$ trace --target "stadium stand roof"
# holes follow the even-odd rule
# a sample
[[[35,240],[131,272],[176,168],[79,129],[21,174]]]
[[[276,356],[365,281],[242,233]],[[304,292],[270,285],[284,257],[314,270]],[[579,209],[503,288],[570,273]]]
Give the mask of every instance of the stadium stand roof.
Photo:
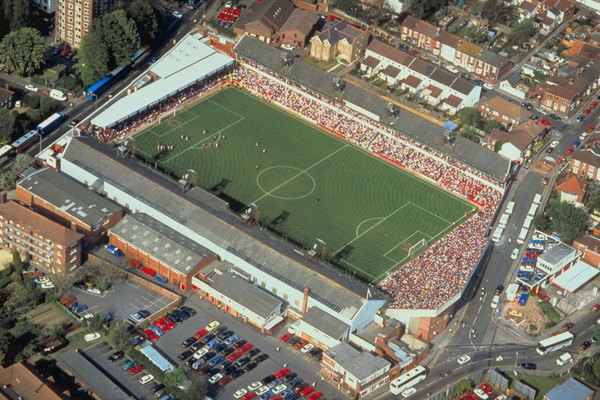
[[[149,84],[134,92],[118,100],[97,116],[92,119],[91,124],[104,129],[109,128],[165,100],[174,94],[234,64],[234,60],[230,57],[216,51],[201,41],[198,35],[190,35],[180,42],[186,50],[195,49],[194,56],[176,58],[170,51],[165,57],[171,62],[166,62],[165,58],[161,59],[165,66],[160,68],[159,72],[164,73],[165,77]],[[194,44],[185,44],[190,42]]]
[[[341,97],[345,100],[381,117],[385,117],[388,113],[387,102],[382,98],[348,83],[346,84],[344,92],[340,93],[333,85],[333,75],[298,59],[294,59],[291,66],[284,66],[281,59],[281,50],[267,44],[249,35],[245,35],[238,43],[235,48],[236,53],[267,67],[277,73],[295,81],[331,99],[337,99]],[[398,130],[423,143],[490,175],[500,181],[504,181],[508,172],[510,161],[496,153],[460,136],[456,136],[455,145],[449,145],[445,138],[443,128],[416,115],[400,108],[397,120]]]
[[[267,233],[242,226],[237,216],[223,211],[219,212],[198,202],[198,196],[191,197],[186,193],[182,193],[177,185],[158,174],[131,160],[116,157],[116,151],[87,137],[73,137],[65,149],[62,159],[72,163],[108,183],[139,199],[144,203],[230,253],[236,255],[255,267],[300,290],[306,287],[312,289],[308,295],[342,313],[354,314],[364,303],[368,287],[360,282],[350,279],[333,269],[329,269],[318,264],[309,264],[290,247],[269,237]],[[383,298],[383,294],[371,286],[371,298]]]
[[[214,49],[201,42],[201,36],[197,34],[192,34],[185,37],[174,47],[169,51],[155,63],[151,66],[150,71],[163,79],[168,77],[186,68],[203,60],[214,53]]]
[[[60,173],[49,168],[45,168],[35,172],[18,182],[17,186],[22,187],[63,212],[84,223],[93,226],[106,217],[120,211],[122,208],[115,203],[99,195],[65,174]]]
[[[124,217],[117,225],[110,229],[111,233],[157,260],[182,273],[187,274],[207,257],[217,257],[214,253],[199,244],[151,217],[144,214],[131,214]]]
[[[574,292],[598,275],[600,271],[588,264],[580,260],[566,271],[553,280],[552,284],[570,293]]]

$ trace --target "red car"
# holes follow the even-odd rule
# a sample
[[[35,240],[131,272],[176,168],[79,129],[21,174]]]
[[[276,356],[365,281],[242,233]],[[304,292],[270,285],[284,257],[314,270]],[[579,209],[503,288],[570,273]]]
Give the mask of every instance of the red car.
[[[566,152],[565,154],[567,155],[567,156],[572,154],[574,150],[574,148],[573,147],[569,147]]]
[[[303,339],[294,344],[294,348],[298,349],[298,350],[305,346],[308,342],[307,340]]]
[[[590,125],[589,127],[588,125],[587,132],[588,133],[592,133],[594,131],[595,127],[594,125]]]
[[[150,341],[156,341],[160,338],[159,337],[155,332],[148,328],[144,330],[144,332]]]
[[[205,328],[198,330],[194,336],[196,339],[200,339],[208,334],[208,332]]]
[[[130,259],[129,261],[128,259],[128,263],[132,268],[139,269],[142,267],[142,263],[136,260],[134,260]]]
[[[589,108],[585,109],[582,113],[582,115],[586,116],[590,114],[591,110]]]
[[[481,386],[481,388],[485,393],[490,394],[494,392],[494,390],[489,384],[485,383],[484,382]]]
[[[299,394],[304,397],[307,397],[309,395],[313,392],[314,392],[314,388],[310,386],[308,386],[308,387],[301,391],[300,392]]]
[[[462,397],[460,398],[463,400],[479,400],[478,396],[475,395],[474,392],[470,392],[468,393]]]
[[[318,400],[322,398],[323,397],[323,393],[321,392],[315,392],[317,393],[313,393],[307,400]]]
[[[281,378],[285,376],[291,372],[292,371],[288,368],[284,368],[280,370],[275,374],[276,378],[280,379]]]
[[[592,109],[598,106],[599,103],[596,101],[594,101],[590,103],[590,108]]]
[[[562,326],[562,330],[563,332],[567,331],[575,326],[575,323],[570,322],[568,323],[567,323]]]
[[[280,342],[285,343],[294,335],[288,332],[287,331],[279,340]]]
[[[233,353],[227,357],[227,360],[231,362],[233,362],[240,358],[243,354],[236,351],[237,352]]]
[[[167,333],[170,329],[168,325],[161,320],[157,320],[154,322],[154,326],[155,325],[159,328],[165,333]]]
[[[274,396],[269,399],[270,400],[282,400],[283,398],[278,394]]]
[[[552,127],[552,126],[551,122],[550,122],[543,118],[540,118],[539,121],[542,125],[544,125],[548,127]]]
[[[137,374],[143,371],[144,371],[145,367],[142,365],[140,363],[129,369],[130,374],[133,375]]]
[[[230,376],[226,376],[217,382],[221,387],[223,387],[232,381],[232,377]]]
[[[303,390],[309,387],[310,385],[308,383],[304,382],[294,387],[293,390],[296,393],[298,393]]]
[[[242,354],[243,354],[250,350],[254,347],[251,343],[245,343],[238,351]]]
[[[545,301],[548,302],[550,302],[550,299],[548,295],[543,292],[540,292],[536,294]]]
[[[248,392],[250,393],[246,393],[242,398],[242,400],[252,400],[256,398],[257,396],[258,395],[254,392]]]

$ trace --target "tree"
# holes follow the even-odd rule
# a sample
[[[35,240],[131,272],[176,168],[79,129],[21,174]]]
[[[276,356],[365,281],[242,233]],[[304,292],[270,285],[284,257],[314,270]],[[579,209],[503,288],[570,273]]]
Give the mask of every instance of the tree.
[[[42,96],[40,100],[40,107],[39,111],[43,118],[44,118],[54,112],[57,106],[58,102],[55,100],[47,96]]]
[[[542,230],[540,231],[548,232],[552,229],[551,222],[548,216],[544,213],[535,216],[533,221],[537,229]]]
[[[0,43],[0,63],[4,64],[8,73],[15,73],[22,76],[30,76],[43,67],[48,49],[45,40],[40,34],[38,30],[31,28],[22,28],[6,35]]]
[[[155,10],[150,4],[143,0],[135,0],[127,7],[127,13],[135,23],[142,42],[147,43],[151,42],[156,36],[159,30],[159,25]]]
[[[432,17],[436,12],[448,4],[447,0],[411,0],[410,2],[409,9],[410,13],[416,17],[422,19],[428,19]]]
[[[583,233],[588,223],[589,217],[586,211],[570,203],[555,201],[550,207],[548,211],[548,215],[551,221],[552,230],[558,233],[562,241],[568,244],[572,242],[577,237]]]
[[[40,105],[40,97],[37,93],[29,92],[23,99],[24,104],[35,109],[39,109]]]
[[[92,84],[100,78],[106,75],[109,71],[110,56],[107,43],[104,40],[101,21],[96,19],[92,24],[90,31],[83,37],[79,51],[81,70],[81,78],[84,84],[88,86]]]
[[[15,158],[13,163],[11,167],[11,172],[16,176],[22,173],[25,169],[29,167],[33,161],[32,157],[26,154],[22,153],[19,153]]]
[[[481,116],[476,108],[472,107],[465,107],[458,112],[458,116],[460,121],[462,125],[469,125],[478,128],[481,124]]]
[[[20,253],[19,252],[15,250],[12,255],[12,264],[16,272],[20,275],[22,272],[23,268],[23,264]]]
[[[472,387],[472,383],[471,382],[468,378],[465,378],[460,381],[457,384],[455,388],[455,393],[459,395],[468,390]]]
[[[487,119],[484,124],[483,129],[486,133],[490,133],[493,129],[499,129],[501,126],[500,122],[494,119]]]
[[[28,0],[3,0],[1,5],[4,22],[9,26],[12,32],[28,25],[31,14],[30,1]]]
[[[178,396],[181,400],[189,400],[204,399],[206,395],[207,391],[207,386],[205,381],[196,374],[192,374],[189,379],[189,382],[186,386],[185,390],[181,390]]]
[[[183,385],[186,381],[186,377],[185,373],[181,367],[175,367],[165,375],[165,385],[168,387],[175,388]]]
[[[124,66],[130,63],[133,55],[140,46],[140,37],[135,23],[127,14],[124,10],[116,10],[102,17],[102,23],[103,36],[115,64],[120,66]]]
[[[17,112],[10,111],[4,108],[0,108],[0,140],[6,143],[11,141],[11,137],[14,130],[17,117]]]
[[[515,22],[512,27],[511,32],[509,36],[509,43],[513,45],[521,45],[535,34],[536,32],[532,19],[523,19],[525,20]]]
[[[130,347],[131,342],[130,336],[127,330],[127,324],[123,322],[124,323],[116,323],[111,326],[109,334],[111,338],[115,348],[118,351],[123,351]]]

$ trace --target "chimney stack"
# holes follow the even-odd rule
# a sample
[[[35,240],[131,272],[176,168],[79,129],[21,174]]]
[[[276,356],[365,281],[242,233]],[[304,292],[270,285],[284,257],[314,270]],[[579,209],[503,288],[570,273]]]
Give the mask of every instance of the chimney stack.
[[[303,299],[302,310],[302,314],[305,315],[307,311],[308,306],[308,302],[310,290],[311,289],[307,287],[303,289],[303,295],[304,293]]]

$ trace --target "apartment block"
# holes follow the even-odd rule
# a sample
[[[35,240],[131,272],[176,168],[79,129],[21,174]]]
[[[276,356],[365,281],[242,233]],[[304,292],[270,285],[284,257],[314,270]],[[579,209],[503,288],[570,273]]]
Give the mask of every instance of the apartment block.
[[[32,3],[39,9],[47,13],[51,14],[55,12],[57,0],[33,0]]]
[[[81,265],[82,240],[83,235],[66,228],[51,220],[16,202],[11,201],[0,205],[0,245],[20,252],[24,259],[28,259],[35,265],[59,275],[64,275],[72,271]]]
[[[76,49],[81,45],[81,41],[86,32],[88,32],[93,19],[100,17],[109,11],[110,7],[112,6],[113,0],[57,0],[56,15],[56,40],[65,42]]]

